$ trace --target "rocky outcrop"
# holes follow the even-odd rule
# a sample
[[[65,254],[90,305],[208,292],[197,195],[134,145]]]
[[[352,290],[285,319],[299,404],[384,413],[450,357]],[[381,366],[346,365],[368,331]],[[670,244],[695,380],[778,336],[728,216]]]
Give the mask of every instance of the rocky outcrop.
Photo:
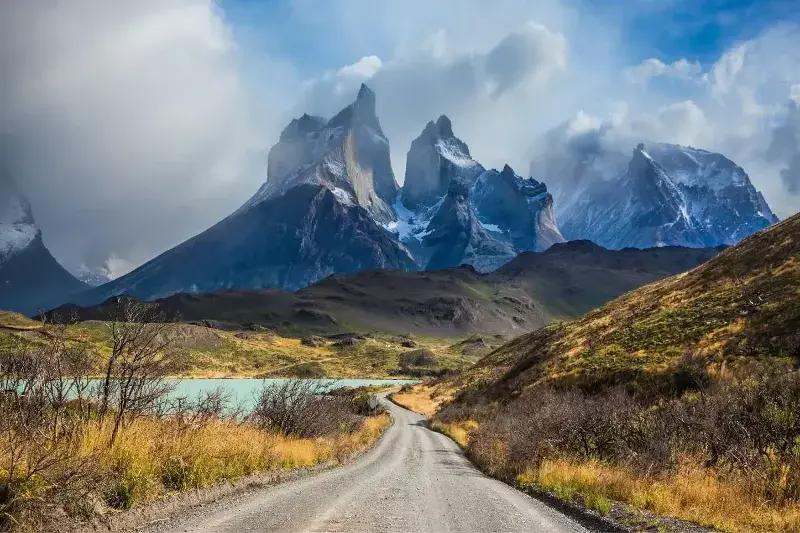
[[[512,245],[495,238],[487,232],[481,224],[469,200],[469,189],[467,185],[458,180],[452,180],[449,185],[447,194],[428,224],[425,235],[422,239],[423,246],[433,250],[426,266],[430,269],[437,269],[468,264],[483,272],[491,271],[513,258],[516,254]]]
[[[430,267],[453,266],[466,262],[482,270],[498,267],[508,255],[528,250],[544,250],[554,243],[564,241],[553,214],[553,200],[543,183],[520,177],[507,165],[501,172],[486,169],[471,157],[468,146],[454,135],[451,122],[445,115],[434,122],[429,122],[419,137],[414,140],[408,153],[405,179],[400,200],[395,206],[398,217],[398,236],[414,254],[420,264]]]
[[[32,315],[64,302],[68,296],[82,291],[88,287],[66,271],[54,258],[44,244],[41,233],[35,222],[30,205],[9,179],[0,177],[0,309],[16,311],[28,315]]]
[[[407,158],[405,177],[401,197],[404,205],[415,210],[433,205],[447,193],[451,181],[457,179],[470,186],[484,169],[478,162],[472,159],[467,145],[453,134],[451,120],[442,114],[435,123],[429,121],[422,133],[412,142]]]
[[[477,179],[472,191],[472,202],[476,211],[483,222],[500,231],[509,237],[518,251],[542,251],[554,244],[565,240],[556,224],[552,196],[548,193],[546,185],[531,178],[525,179],[515,173],[509,166],[505,165],[502,171],[488,170]]]
[[[261,188],[239,211],[246,210],[264,201],[280,197],[292,188],[303,184],[323,186],[333,192],[342,204],[362,206],[379,224],[388,225],[396,219],[392,206],[399,190],[391,166],[389,145],[375,113],[375,95],[371,89],[362,84],[355,101],[326,123],[323,118],[306,115],[292,121],[283,131],[279,143],[270,150],[267,180]]]

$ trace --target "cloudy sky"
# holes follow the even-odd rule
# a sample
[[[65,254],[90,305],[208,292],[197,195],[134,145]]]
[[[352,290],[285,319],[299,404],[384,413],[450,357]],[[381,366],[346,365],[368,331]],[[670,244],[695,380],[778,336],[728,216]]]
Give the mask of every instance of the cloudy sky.
[[[616,2],[576,0],[242,0],[4,0],[0,22],[0,167],[28,196],[48,247],[65,266],[106,264],[118,275],[210,226],[242,204],[265,180],[264,156],[290,118],[306,111],[329,116],[352,99],[360,83],[367,82],[377,92],[379,117],[392,145],[394,173],[402,180],[408,146],[427,121],[445,112],[478,160],[491,167],[509,163],[524,173],[543,133],[559,126],[566,135],[592,131],[618,138],[674,142],[722,152],[744,167],[779,217],[800,211],[800,7],[795,0],[623,0]],[[559,176],[534,176],[549,183]]]

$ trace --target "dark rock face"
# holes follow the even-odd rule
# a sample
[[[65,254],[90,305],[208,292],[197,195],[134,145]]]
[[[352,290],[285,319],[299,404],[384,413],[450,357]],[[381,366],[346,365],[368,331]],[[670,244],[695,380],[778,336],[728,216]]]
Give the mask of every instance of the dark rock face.
[[[473,188],[472,202],[481,219],[487,223],[495,226],[508,235],[518,251],[532,250],[539,251],[545,250],[555,243],[565,241],[555,221],[552,196],[548,193],[546,185],[531,178],[525,179],[515,173],[507,164],[500,173],[495,170],[488,170],[479,177]]]
[[[87,287],[66,271],[55,259],[44,245],[40,231],[36,225],[29,203],[17,190],[10,180],[6,179],[0,183],[0,309],[16,311],[29,316],[49,309],[63,302],[67,296],[84,291]]]
[[[268,158],[268,171],[267,180],[280,180],[298,168],[312,163],[315,153],[315,149],[320,137],[320,132],[325,124],[325,119],[305,114],[298,119],[294,119],[281,133],[279,143],[271,148]]]
[[[428,269],[439,269],[467,263],[473,266],[479,271],[491,271],[508,261],[516,255],[512,246],[508,243],[495,239],[481,225],[469,201],[469,188],[459,180],[452,180],[449,185],[448,193],[428,225],[422,243],[425,247],[434,249],[427,266]]]
[[[407,156],[405,179],[402,192],[402,203],[411,209],[431,206],[446,194],[451,181],[457,179],[470,186],[485,168],[471,158],[468,145],[453,135],[451,120],[442,114],[436,122],[429,122],[419,137],[413,141]]]
[[[78,294],[87,289],[87,285],[77,280],[58,263],[45,246],[39,233],[33,242],[23,250],[9,258],[0,267],[0,309],[15,311],[25,315],[32,316],[50,309],[67,300],[70,296]]]
[[[643,248],[668,245],[703,247],[733,244],[777,221],[762,195],[753,186],[744,170],[720,154],[693,148],[661,143],[640,143],[634,151],[632,158],[600,143],[591,137],[578,138],[550,151],[547,156],[532,163],[532,170],[553,178],[550,183],[559,227],[567,239],[589,239],[608,248],[638,247]]]
[[[223,289],[244,287],[253,289],[278,287],[290,290],[298,289],[336,272],[349,273],[364,269],[381,268],[414,269],[416,265],[403,248],[393,240],[391,234],[376,224],[365,210],[358,206],[342,205],[332,192],[322,186],[302,185],[289,190],[283,197],[268,200],[248,210],[234,214],[208,230],[154,259],[127,275],[87,293],[79,302],[98,302],[116,294],[126,293],[144,299],[152,299],[180,292],[208,292]]]
[[[406,175],[398,211],[398,223],[404,225],[399,237],[415,255],[419,264],[431,268],[469,264],[481,271],[492,270],[518,251],[547,249],[552,243],[564,241],[555,221],[552,208],[553,202],[544,184],[517,176],[507,164],[502,172],[487,170],[471,157],[468,146],[454,135],[451,121],[444,115],[435,122],[429,122],[419,137],[413,141],[407,157]]]

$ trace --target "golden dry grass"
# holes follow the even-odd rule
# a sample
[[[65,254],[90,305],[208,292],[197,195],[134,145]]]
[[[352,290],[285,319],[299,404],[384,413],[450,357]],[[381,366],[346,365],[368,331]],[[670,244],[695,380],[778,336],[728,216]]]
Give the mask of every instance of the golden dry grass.
[[[448,384],[428,384],[424,383],[412,386],[407,392],[396,392],[391,395],[392,401],[405,408],[428,417],[433,416],[439,409],[443,403],[452,399],[456,391],[454,387]]]
[[[725,531],[748,532],[774,531],[787,532],[800,532],[800,503],[782,507],[772,506],[765,502],[742,480],[720,478],[708,470],[688,465],[680,468],[672,475],[656,478],[636,474],[624,468],[609,465],[594,461],[545,460],[538,469],[530,469],[518,477],[518,483],[523,489],[527,485],[534,484],[551,491],[562,499],[571,500],[579,494],[591,506],[608,510],[609,499],[623,502],[658,514],[686,520]]]
[[[121,430],[113,446],[108,448],[111,427],[109,423],[88,422],[82,433],[81,445],[73,452],[77,458],[94,458],[96,467],[110,482],[101,495],[113,507],[126,509],[177,491],[202,488],[222,482],[231,482],[251,474],[313,466],[325,463],[342,461],[372,445],[391,422],[387,413],[365,419],[361,427],[353,433],[314,438],[298,438],[260,429],[249,423],[237,423],[227,420],[214,420],[188,426],[176,420],[139,419]],[[37,490],[48,488],[32,482],[29,498],[41,497]],[[0,469],[0,484],[4,480]]]
[[[38,321],[32,320],[18,313],[2,310],[0,310],[0,327],[3,327],[22,330],[33,330],[41,327],[41,323]]]
[[[513,340],[490,354],[466,372],[465,380],[494,379],[506,373],[503,384],[519,389],[541,382],[576,385],[593,390],[620,383],[633,387],[658,387],[669,381],[684,356],[689,353],[706,361],[710,372],[717,372],[723,365],[743,367],[758,365],[786,368],[792,366],[797,349],[796,325],[800,315],[800,214],[758,233],[724,251],[710,261],[686,273],[652,283],[630,292],[570,322],[551,325]]]
[[[410,349],[402,345],[403,340],[396,336],[375,334],[350,346],[339,346],[334,340],[319,338],[317,345],[311,346],[303,343],[300,338],[285,337],[272,332],[224,331],[191,324],[175,324],[172,329],[175,338],[170,349],[176,352],[184,363],[179,375],[183,377],[208,378],[248,377],[363,378],[403,378],[399,357]],[[111,351],[110,333],[106,324],[100,321],[86,321],[67,327],[69,341],[87,346],[102,359],[109,356]],[[472,364],[471,358],[452,351],[453,339],[440,339],[424,337],[414,337],[418,347],[430,350],[436,358],[436,369],[462,369]],[[13,313],[0,311],[0,330],[0,335],[34,340],[25,330],[41,328],[41,324]]]
[[[468,446],[470,434],[479,427],[479,423],[471,419],[453,422],[443,422],[435,419],[431,424],[431,428],[448,436],[456,442],[461,447],[466,449]]]

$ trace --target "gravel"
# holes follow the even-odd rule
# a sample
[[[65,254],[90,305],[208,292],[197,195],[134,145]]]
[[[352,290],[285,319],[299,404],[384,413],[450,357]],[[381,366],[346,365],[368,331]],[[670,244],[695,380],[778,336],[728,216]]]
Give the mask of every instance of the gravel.
[[[151,533],[342,532],[404,532],[409,533],[438,532],[581,532],[587,530],[576,522],[542,503],[480,472],[470,463],[452,440],[428,429],[423,417],[383,400],[396,421],[371,451],[350,465],[286,483],[250,492],[235,498],[225,498],[144,530]]]

